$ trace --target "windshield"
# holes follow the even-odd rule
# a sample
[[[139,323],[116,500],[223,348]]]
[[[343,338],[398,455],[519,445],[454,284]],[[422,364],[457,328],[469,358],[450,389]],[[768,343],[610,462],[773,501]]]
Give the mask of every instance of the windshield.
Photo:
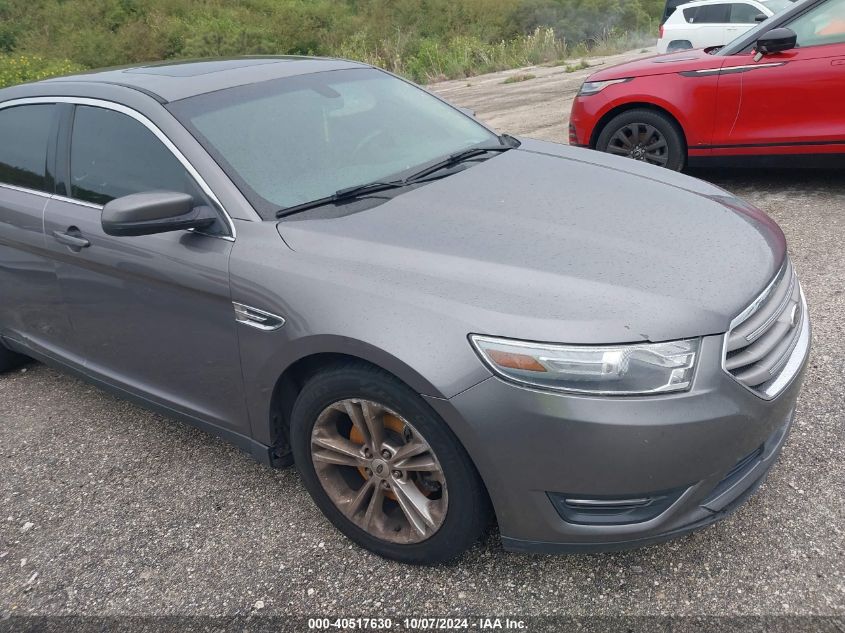
[[[167,106],[185,124],[225,170],[258,211],[269,218],[279,209],[291,207],[332,195],[339,190],[389,178],[476,145],[498,143],[498,137],[482,125],[423,90],[383,72],[368,68],[323,72],[231,88],[186,99]]]
[[[790,7],[794,6],[793,0],[763,0],[763,4],[772,11],[776,14],[781,12]]]

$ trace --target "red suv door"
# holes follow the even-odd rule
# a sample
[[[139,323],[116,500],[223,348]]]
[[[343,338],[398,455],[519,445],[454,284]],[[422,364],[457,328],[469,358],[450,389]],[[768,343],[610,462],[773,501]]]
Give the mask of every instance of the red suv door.
[[[714,135],[714,154],[828,153],[845,151],[845,19],[845,0],[828,0],[805,13],[786,25],[798,34],[798,45],[794,50],[768,55],[755,62],[753,51],[729,57],[723,67],[719,85],[720,111]]]

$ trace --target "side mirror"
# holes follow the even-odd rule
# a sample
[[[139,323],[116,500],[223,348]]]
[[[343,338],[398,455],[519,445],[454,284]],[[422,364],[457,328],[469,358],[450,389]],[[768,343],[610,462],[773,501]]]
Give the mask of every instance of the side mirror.
[[[755,22],[760,23],[765,22],[770,17],[763,13],[760,13],[755,16]]]
[[[103,229],[106,234],[114,236],[141,236],[183,230],[208,228],[218,220],[217,212],[206,206],[194,206],[193,197],[185,193],[169,192],[149,192],[130,195],[115,199],[105,205],[101,220]]]
[[[459,107],[458,110],[460,111],[467,116],[475,118],[476,116],[476,111],[473,110],[468,108]]]
[[[757,55],[764,55],[781,52],[793,49],[797,46],[797,34],[792,30],[788,28],[777,28],[770,31],[759,38],[756,44]]]

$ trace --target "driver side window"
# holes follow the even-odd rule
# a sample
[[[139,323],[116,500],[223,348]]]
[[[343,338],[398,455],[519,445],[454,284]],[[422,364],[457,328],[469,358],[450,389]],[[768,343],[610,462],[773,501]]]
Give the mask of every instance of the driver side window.
[[[795,20],[788,25],[798,36],[797,43],[799,47],[806,47],[845,43],[845,0],[828,0]]]
[[[73,126],[70,161],[71,197],[102,206],[114,199],[131,194],[153,191],[171,191],[190,194],[197,204],[208,204],[192,177],[178,160],[152,132],[139,122],[125,114],[102,108],[87,106],[77,106]]]

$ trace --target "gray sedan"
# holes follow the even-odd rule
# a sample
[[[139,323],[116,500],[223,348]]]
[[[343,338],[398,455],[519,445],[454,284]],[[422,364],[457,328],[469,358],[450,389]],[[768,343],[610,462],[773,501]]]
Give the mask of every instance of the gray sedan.
[[[574,552],[635,546],[671,538],[722,518],[756,490],[775,461],[791,425],[811,342],[807,306],[780,229],[762,212],[712,185],[647,165],[584,150],[498,134],[458,109],[395,76],[365,65],[337,60],[263,57],[154,65],[64,77],[0,91],[0,369],[11,369],[28,356],[65,369],[139,403],[224,437],[272,468],[296,464],[305,486],[328,519],[352,540],[386,557],[413,563],[447,561],[473,544],[495,516],[506,548],[523,551]]]

